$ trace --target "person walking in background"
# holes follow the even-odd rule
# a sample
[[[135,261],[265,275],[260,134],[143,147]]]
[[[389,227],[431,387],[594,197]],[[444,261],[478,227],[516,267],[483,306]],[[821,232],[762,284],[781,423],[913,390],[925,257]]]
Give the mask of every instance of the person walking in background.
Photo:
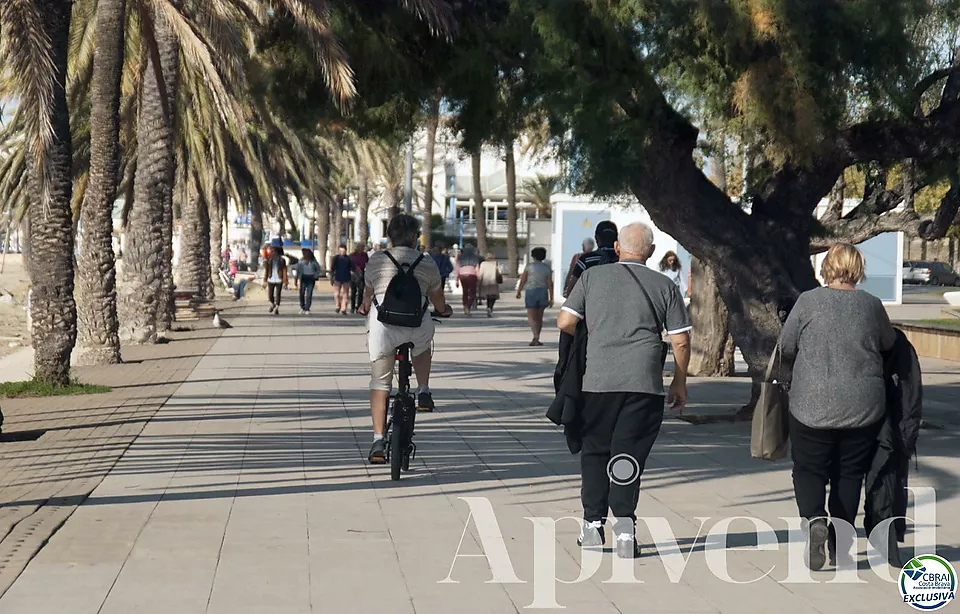
[[[320,265],[316,259],[313,250],[306,248],[302,248],[302,259],[296,264],[296,274],[295,287],[299,289],[300,315],[309,315],[312,304],[313,293],[315,284],[321,273]]]
[[[365,284],[364,279],[365,269],[369,260],[369,258],[363,246],[358,244],[354,252],[350,257],[353,264],[353,269],[351,278],[350,305],[352,313],[357,313],[362,303]]]
[[[581,254],[573,268],[574,281],[570,288],[570,292],[582,274],[589,268],[618,261],[617,255],[614,246],[618,238],[618,230],[616,224],[610,221],[600,221],[595,228],[595,241],[598,249]]]
[[[687,278],[683,270],[676,252],[668,251],[661,260],[659,264],[659,268],[660,272],[672,280],[677,286],[681,293],[681,296],[688,296]]]
[[[478,284],[478,276],[480,261],[473,245],[468,243],[464,247],[457,257],[456,275],[457,277],[457,286],[462,287],[463,291],[462,302],[465,315],[470,316],[474,304],[476,300]]]
[[[446,292],[449,282],[449,278],[454,270],[454,266],[448,254],[447,255],[440,246],[435,246],[430,254],[438,268],[442,282],[442,287]]]
[[[266,248],[264,281],[268,289],[269,300],[271,306],[269,312],[278,316],[281,301],[282,289],[288,288],[287,262],[283,255],[283,249],[278,240]]]
[[[336,313],[339,314],[347,315],[349,307],[350,293],[350,288],[353,272],[353,262],[347,254],[347,250],[346,245],[341,244],[338,249],[338,254],[334,256],[331,268],[331,283],[334,289]]]
[[[891,349],[897,337],[881,301],[856,287],[865,277],[864,258],[853,244],[839,243],[829,249],[822,265],[821,276],[827,286],[802,293],[785,323],[780,335],[779,346],[784,361],[793,361],[789,409],[794,491],[800,516],[808,520],[807,563],[812,570],[820,570],[826,562],[824,547],[828,545],[832,553],[847,553],[851,544],[836,544],[836,531],[827,522],[827,506],[831,518],[853,523],[859,509],[861,488],[875,453],[878,435],[885,415],[886,389],[882,352]],[[829,502],[825,508],[826,487],[830,484]]]
[[[580,428],[583,520],[578,545],[599,546],[605,543],[603,528],[609,510],[613,512],[616,554],[622,558],[636,558],[640,552],[635,535],[636,510],[640,494],[640,480],[649,454],[659,433],[664,414],[665,400],[676,408],[682,407],[687,401],[686,375],[690,356],[690,320],[678,289],[672,282],[645,265],[654,250],[652,229],[643,224],[630,224],[624,228],[615,247],[620,263],[590,268],[582,276],[558,315],[558,327],[572,336],[583,319],[587,330],[585,370],[582,377],[581,390],[583,404]],[[675,374],[666,399],[664,395],[662,341],[664,328],[671,337],[676,365]],[[616,457],[629,458],[631,475],[613,482],[607,468]]]
[[[583,240],[582,245],[582,251],[573,256],[567,270],[567,274],[565,278],[563,296],[564,298],[568,297],[578,278],[574,273],[578,261],[583,254],[594,251],[595,247],[594,239],[588,237]]]
[[[492,317],[495,304],[500,297],[500,286],[503,280],[498,264],[493,253],[487,253],[485,260],[479,265],[478,275],[479,293],[486,301],[486,307],[487,317]]]
[[[531,254],[533,261],[525,269],[520,279],[516,295],[519,300],[523,291],[526,290],[525,305],[528,316],[528,323],[534,336],[529,346],[542,346],[540,339],[543,323],[544,311],[554,303],[553,273],[551,267],[544,262],[546,255],[546,250],[541,247],[532,249]]]

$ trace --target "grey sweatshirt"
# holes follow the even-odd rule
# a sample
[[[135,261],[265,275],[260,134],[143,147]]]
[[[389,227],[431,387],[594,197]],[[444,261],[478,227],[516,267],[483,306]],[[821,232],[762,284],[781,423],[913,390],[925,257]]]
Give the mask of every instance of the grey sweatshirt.
[[[788,318],[781,333],[780,342],[785,360],[795,360],[790,393],[790,411],[801,423],[814,428],[853,428],[870,425],[881,419],[885,412],[885,386],[881,353],[891,348],[895,340],[895,333],[884,308],[878,299],[860,290],[853,291],[818,288],[802,294]]]

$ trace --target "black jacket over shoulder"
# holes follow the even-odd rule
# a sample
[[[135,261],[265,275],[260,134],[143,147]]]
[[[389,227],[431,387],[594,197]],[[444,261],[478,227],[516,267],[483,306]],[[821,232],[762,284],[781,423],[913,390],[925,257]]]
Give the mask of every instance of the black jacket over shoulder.
[[[895,517],[902,517],[906,515],[909,460],[915,453],[922,415],[922,378],[919,360],[915,350],[902,331],[898,331],[894,346],[884,357],[884,373],[887,386],[887,412],[878,439],[878,448],[865,480],[865,512],[864,527],[868,535],[881,521]],[[901,518],[894,522],[897,540],[903,542],[906,522]]]
[[[569,450],[573,454],[579,453],[582,447],[582,441],[580,437],[580,430],[582,423],[582,412],[584,403],[582,391],[582,385],[586,364],[587,331],[585,322],[581,319],[571,342],[561,344],[561,350],[554,378],[556,396],[546,413],[546,417],[556,424],[563,427]]]

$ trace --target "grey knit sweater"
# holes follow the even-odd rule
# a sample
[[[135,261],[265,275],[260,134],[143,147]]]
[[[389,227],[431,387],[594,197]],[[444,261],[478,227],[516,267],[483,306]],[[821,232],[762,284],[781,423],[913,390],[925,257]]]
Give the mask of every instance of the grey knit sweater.
[[[878,299],[860,290],[854,291],[819,288],[802,294],[788,318],[781,333],[780,342],[785,360],[795,360],[790,393],[790,411],[801,423],[814,428],[854,428],[872,424],[881,419],[885,411],[885,387],[881,352],[891,348],[895,339],[895,334],[885,310]]]

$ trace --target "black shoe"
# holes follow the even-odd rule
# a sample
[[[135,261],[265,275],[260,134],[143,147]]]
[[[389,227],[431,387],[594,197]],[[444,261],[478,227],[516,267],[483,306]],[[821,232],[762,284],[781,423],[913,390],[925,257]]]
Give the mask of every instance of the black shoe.
[[[435,405],[430,392],[422,392],[417,395],[417,410],[423,412],[433,412],[435,409]]]
[[[385,448],[386,444],[385,439],[380,439],[373,442],[368,457],[369,464],[386,464],[386,450]]]
[[[578,546],[585,547],[593,547],[605,545],[605,534],[602,521],[594,521],[590,522],[583,520],[581,527],[581,533],[577,540]]]
[[[829,530],[825,519],[818,518],[811,521],[808,528],[807,560],[808,568],[813,571],[817,571],[822,569],[826,562],[826,554],[825,550],[829,537]]]
[[[616,536],[616,553],[619,558],[630,559],[639,558],[640,554],[640,548],[635,536],[635,534],[627,533],[623,533]]]

